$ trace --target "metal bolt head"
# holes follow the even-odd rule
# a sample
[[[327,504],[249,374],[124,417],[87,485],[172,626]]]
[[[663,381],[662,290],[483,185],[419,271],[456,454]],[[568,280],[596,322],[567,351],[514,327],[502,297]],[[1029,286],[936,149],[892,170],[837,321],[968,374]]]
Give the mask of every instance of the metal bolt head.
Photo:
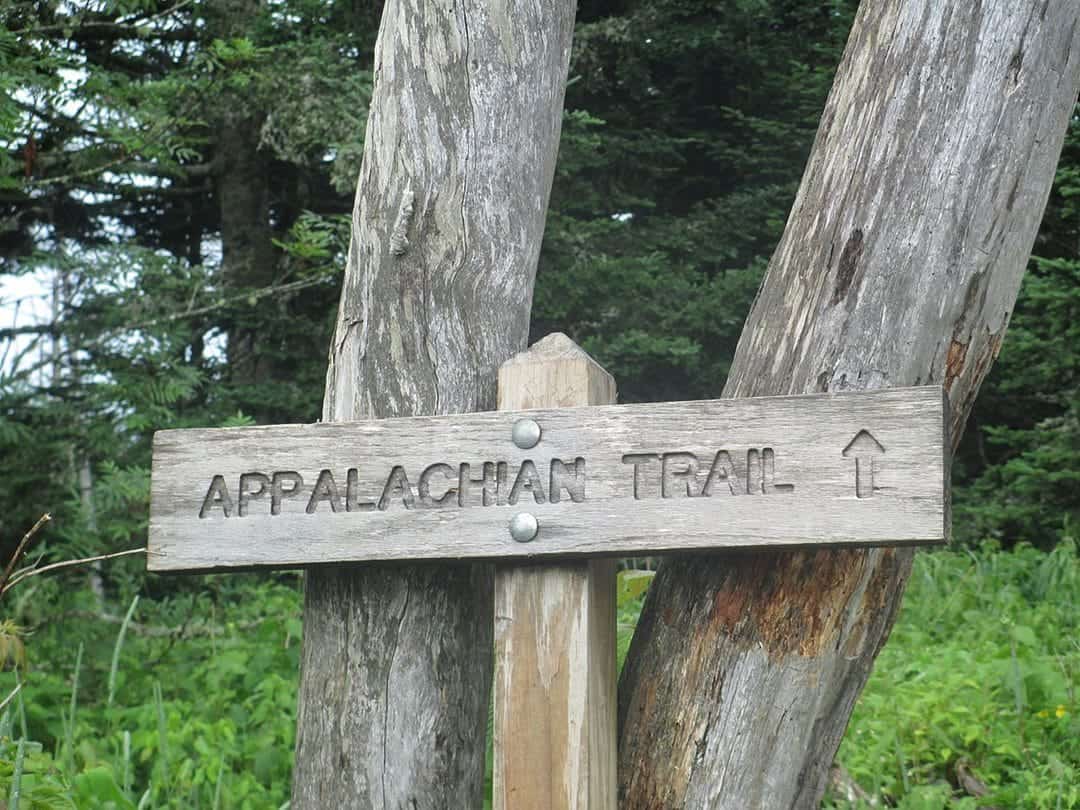
[[[530,542],[537,536],[539,528],[538,522],[535,516],[530,513],[522,512],[514,515],[509,524],[509,528],[511,536],[515,541],[522,543]]]
[[[540,440],[542,432],[541,426],[534,420],[530,418],[521,418],[516,421],[512,428],[512,440],[517,447],[523,449],[529,449],[535,447]]]

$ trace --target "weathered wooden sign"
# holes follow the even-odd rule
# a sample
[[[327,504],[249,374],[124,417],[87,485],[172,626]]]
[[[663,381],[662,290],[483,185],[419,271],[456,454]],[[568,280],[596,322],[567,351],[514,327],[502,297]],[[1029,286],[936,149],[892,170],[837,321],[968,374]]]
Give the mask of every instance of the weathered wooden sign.
[[[948,536],[944,399],[940,386],[865,392],[405,418],[365,422],[158,432],[154,444],[148,568],[159,571],[296,566],[343,561],[460,558],[511,558],[638,554],[720,547],[942,543]]]

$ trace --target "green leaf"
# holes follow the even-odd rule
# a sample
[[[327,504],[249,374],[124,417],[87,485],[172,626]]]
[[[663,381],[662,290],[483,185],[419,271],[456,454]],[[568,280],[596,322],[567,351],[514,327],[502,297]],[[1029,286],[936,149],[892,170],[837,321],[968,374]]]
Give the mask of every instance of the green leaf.
[[[1029,647],[1034,647],[1038,645],[1038,639],[1034,630],[1030,627],[1023,625],[1017,625],[1012,628],[1013,637],[1020,643]]]
[[[101,810],[135,810],[135,804],[126,797],[117,783],[111,770],[105,766],[98,766],[79,774],[74,781],[75,794],[79,801],[79,808],[101,808]]]
[[[617,574],[617,604],[620,609],[632,602],[639,599],[647,590],[655,575],[655,571],[623,570]]]

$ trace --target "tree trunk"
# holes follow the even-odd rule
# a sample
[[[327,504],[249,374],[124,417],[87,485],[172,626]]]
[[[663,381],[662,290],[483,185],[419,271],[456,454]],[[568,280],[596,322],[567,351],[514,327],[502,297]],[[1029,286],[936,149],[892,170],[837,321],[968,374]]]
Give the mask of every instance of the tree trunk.
[[[526,344],[533,283],[556,156],[575,8],[567,1],[516,6],[472,0],[462,3],[392,0],[385,7],[375,58],[375,84],[353,221],[352,242],[327,378],[324,419],[328,421],[487,410],[496,406],[496,369]],[[481,807],[493,645],[491,566],[462,564],[401,566],[377,565],[317,569],[308,572],[293,808],[474,808]]]
[[[274,280],[276,259],[269,210],[269,162],[258,148],[258,135],[263,115],[238,107],[224,111],[222,128],[218,136],[221,169],[218,178],[220,205],[222,250],[221,273],[224,283],[232,288],[246,290],[269,286]],[[271,379],[272,371],[269,353],[261,345],[253,322],[258,316],[252,307],[249,313],[242,309],[237,322],[229,329],[227,346],[230,375],[233,384],[252,385]]]
[[[260,133],[266,113],[253,98],[226,84],[216,106],[216,152],[213,164],[218,193],[221,236],[221,277],[225,285],[236,290],[247,290],[269,286],[274,280],[276,258],[270,216],[270,161],[266,152],[260,150]],[[238,309],[227,333],[227,352],[231,382],[249,387],[273,378],[271,353],[258,334],[258,314],[254,307]],[[246,37],[252,39],[263,0],[217,0],[208,9],[207,21],[215,35],[225,39]],[[259,421],[268,421],[272,413],[254,404],[252,415]]]
[[[1042,214],[1080,82],[1080,4],[1029,0],[990,0],[980,3],[927,0],[866,0],[860,7],[788,224],[742,334],[725,395],[745,396],[862,389],[943,382],[950,393],[952,437],[958,439],[974,397],[998,350]],[[719,555],[666,562],[649,594],[620,684],[620,791],[623,808],[816,808],[848,718],[895,617],[913,555],[908,550],[879,550]]]

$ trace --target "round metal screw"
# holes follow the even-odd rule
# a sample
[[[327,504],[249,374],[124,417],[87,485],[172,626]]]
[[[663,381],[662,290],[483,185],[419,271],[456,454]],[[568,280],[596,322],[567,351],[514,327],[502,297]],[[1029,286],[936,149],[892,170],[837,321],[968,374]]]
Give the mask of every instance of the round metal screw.
[[[540,440],[542,432],[541,426],[534,420],[530,418],[517,419],[512,428],[512,440],[517,447],[523,449],[529,449],[537,445]]]
[[[509,528],[511,536],[515,541],[522,543],[530,542],[537,536],[539,529],[539,525],[535,515],[525,512],[514,515],[509,524]]]

